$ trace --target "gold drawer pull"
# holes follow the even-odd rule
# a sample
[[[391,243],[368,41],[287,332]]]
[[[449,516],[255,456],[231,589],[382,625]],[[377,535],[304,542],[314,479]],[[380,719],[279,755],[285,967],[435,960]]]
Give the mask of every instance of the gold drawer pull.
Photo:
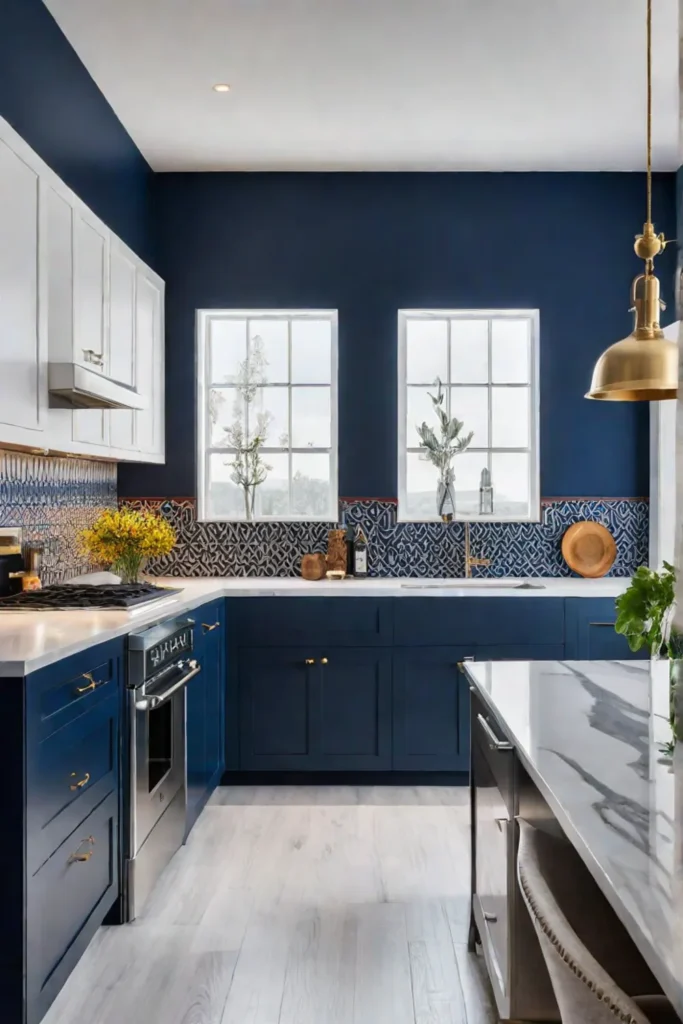
[[[310,666],[315,664],[315,659],[313,658],[306,658],[305,660],[305,664],[306,666]]]
[[[327,657],[322,657],[321,659],[321,663],[322,665],[326,665],[329,663]]]
[[[75,694],[82,694],[96,689],[102,683],[95,680],[91,672],[86,672],[82,674],[82,678],[86,679],[88,682],[86,686],[75,688]]]
[[[70,785],[70,790],[75,791],[84,787],[87,785],[90,779],[90,773],[86,772],[85,776],[80,780],[76,783]],[[72,772],[70,777],[74,778],[76,776],[76,772]]]
[[[216,621],[216,622],[212,624],[202,623],[202,628],[206,634],[214,630],[220,626],[220,621]]]
[[[72,853],[69,857],[68,863],[86,862],[92,857],[93,853],[92,849],[83,852],[79,852],[81,847],[89,843],[91,847],[95,845],[95,838],[91,835],[82,840],[76,852]]]

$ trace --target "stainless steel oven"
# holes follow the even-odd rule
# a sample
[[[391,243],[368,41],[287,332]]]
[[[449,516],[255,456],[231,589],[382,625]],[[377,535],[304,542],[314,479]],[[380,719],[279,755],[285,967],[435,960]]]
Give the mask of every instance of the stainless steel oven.
[[[186,820],[186,688],[201,670],[200,663],[192,657],[194,644],[193,619],[181,618],[166,621],[129,637],[127,687],[129,750],[129,810],[127,828],[124,898],[126,920],[133,920],[139,913],[161,873],[184,841]]]

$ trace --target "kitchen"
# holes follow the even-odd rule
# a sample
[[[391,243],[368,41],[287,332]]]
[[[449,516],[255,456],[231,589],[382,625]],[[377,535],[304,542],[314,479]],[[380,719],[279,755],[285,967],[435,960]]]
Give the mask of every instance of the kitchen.
[[[544,813],[582,854],[582,833],[536,754],[546,665],[627,661],[626,674],[649,665],[615,629],[616,606],[639,566],[673,560],[675,402],[585,401],[600,353],[630,330],[628,286],[641,267],[632,243],[645,218],[645,2],[606,13],[589,44],[579,10],[545,23],[558,69],[618,35],[640,77],[614,61],[620,88],[592,118],[596,89],[567,94],[541,46],[526,54],[563,111],[563,140],[552,134],[552,103],[536,135],[503,140],[498,91],[481,90],[471,110],[454,103],[472,61],[509,60],[506,22],[435,5],[401,27],[385,2],[373,14],[332,11],[319,20],[307,4],[294,4],[270,27],[238,4],[164,14],[148,6],[7,0],[0,14],[0,217],[5,245],[0,261],[0,320],[7,371],[0,379],[0,668],[6,691],[1,758],[6,778],[5,931],[0,990],[7,1021],[137,1020],[224,1021],[559,1019],[556,1007],[530,1008],[484,903],[470,920],[470,839],[481,821],[510,821],[486,841],[516,871],[518,805],[532,785]],[[676,236],[678,63],[675,3],[655,4],[652,45],[663,74],[654,80],[652,219],[668,239]],[[664,932],[620,902],[588,857],[588,870],[679,1015],[681,971],[662,952]],[[470,818],[469,780],[477,794],[477,701],[486,724],[514,766],[515,787],[484,785],[494,818]],[[584,673],[589,681],[567,695],[566,715],[596,715],[627,682]],[[655,262],[674,340],[676,246],[668,245]],[[144,533],[144,565],[106,556],[113,530]],[[657,764],[659,745],[635,695],[636,750]],[[521,685],[532,716],[525,727],[498,693]],[[393,30],[405,63],[364,61]],[[414,89],[400,69],[416,52],[421,63]],[[675,817],[666,771],[658,814]],[[442,81],[455,37],[464,58]],[[591,776],[600,781],[600,750],[589,743]],[[310,105],[322,81],[329,115]],[[508,100],[525,110],[523,85]],[[648,291],[643,316],[657,305]]]

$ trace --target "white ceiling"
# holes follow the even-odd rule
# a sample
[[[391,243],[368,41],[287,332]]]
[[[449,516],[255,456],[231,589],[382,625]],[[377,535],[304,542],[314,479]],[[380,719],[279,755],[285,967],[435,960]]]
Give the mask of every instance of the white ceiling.
[[[645,0],[45,0],[49,8],[144,155],[155,170],[291,169],[412,170],[636,170],[644,167],[645,67]],[[671,170],[678,166],[678,0],[654,0],[654,161],[656,169]],[[211,84],[226,81],[233,85],[230,94],[215,94]]]

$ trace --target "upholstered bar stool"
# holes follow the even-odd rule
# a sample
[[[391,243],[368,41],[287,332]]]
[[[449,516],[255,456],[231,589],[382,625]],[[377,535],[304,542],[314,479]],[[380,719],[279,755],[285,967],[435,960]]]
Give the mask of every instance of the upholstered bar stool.
[[[571,845],[535,828],[523,819],[518,819],[520,834],[517,869],[519,885],[537,935],[559,1007],[563,1024],[672,1024],[679,1019],[626,932]]]

